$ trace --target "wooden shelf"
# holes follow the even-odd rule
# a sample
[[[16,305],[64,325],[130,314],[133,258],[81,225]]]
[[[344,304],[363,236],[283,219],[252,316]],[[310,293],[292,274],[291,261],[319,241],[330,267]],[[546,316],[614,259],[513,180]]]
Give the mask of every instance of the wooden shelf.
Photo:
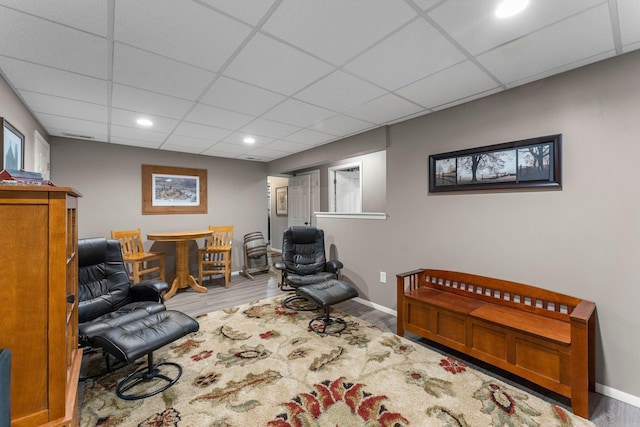
[[[77,201],[78,193],[67,187],[33,186],[0,186],[0,216],[3,230],[0,234],[0,246],[3,251],[3,277],[0,289],[0,312],[12,314],[0,317],[0,348],[10,348],[12,353],[11,403],[12,427],[51,426],[77,426],[77,391],[82,352],[78,349],[77,320]]]

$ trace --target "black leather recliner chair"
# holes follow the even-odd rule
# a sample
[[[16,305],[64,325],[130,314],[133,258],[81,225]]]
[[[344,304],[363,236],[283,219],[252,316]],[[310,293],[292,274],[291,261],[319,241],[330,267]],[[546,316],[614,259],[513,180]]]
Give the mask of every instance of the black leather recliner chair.
[[[162,392],[177,382],[182,373],[182,368],[176,363],[166,361],[154,363],[152,354],[155,350],[200,329],[198,322],[181,312],[166,309],[161,295],[169,289],[168,283],[162,281],[146,280],[131,286],[123,260],[120,240],[101,238],[79,239],[78,246],[78,289],[79,344],[84,347],[101,348],[106,355],[107,371],[110,371],[109,354],[128,364],[146,354],[148,359],[147,366],[133,372],[120,381],[116,389],[116,395],[122,399],[131,400],[142,399]],[[175,373],[171,377],[162,372],[167,366]]]
[[[118,240],[102,238],[88,238],[78,240],[78,293],[79,305],[78,309],[79,335],[79,342],[82,347],[93,346],[93,338],[113,328],[167,309],[162,302],[162,294],[169,289],[168,284],[161,281],[147,280],[131,286],[122,256],[120,243]]]
[[[305,226],[291,226],[283,232],[282,260],[275,263],[274,267],[282,272],[280,287],[283,291],[291,291],[303,286],[324,282],[331,279],[338,279],[339,271],[344,265],[338,260],[327,260],[325,254],[324,231],[315,227]],[[317,308],[314,304],[309,305],[306,298],[297,295],[285,299],[284,304],[287,308],[299,310],[312,310]]]

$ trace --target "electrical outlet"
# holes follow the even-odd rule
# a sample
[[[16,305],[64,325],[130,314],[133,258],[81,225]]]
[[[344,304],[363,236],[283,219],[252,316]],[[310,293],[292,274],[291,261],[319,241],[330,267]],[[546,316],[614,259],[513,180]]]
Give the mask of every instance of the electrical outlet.
[[[380,282],[382,283],[386,283],[386,272],[380,272]]]

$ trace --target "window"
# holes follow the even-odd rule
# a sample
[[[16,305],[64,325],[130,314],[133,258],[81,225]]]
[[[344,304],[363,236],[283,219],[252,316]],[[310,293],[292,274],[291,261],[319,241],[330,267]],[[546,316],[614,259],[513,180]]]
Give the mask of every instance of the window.
[[[329,206],[329,212],[354,213],[358,213],[362,212],[362,181],[361,177],[362,167],[362,162],[355,163],[337,166],[328,168],[329,186],[328,184]]]

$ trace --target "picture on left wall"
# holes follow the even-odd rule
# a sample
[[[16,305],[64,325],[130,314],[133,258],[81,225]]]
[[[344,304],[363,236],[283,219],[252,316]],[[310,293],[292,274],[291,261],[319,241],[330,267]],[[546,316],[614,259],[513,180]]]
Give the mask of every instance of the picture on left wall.
[[[4,169],[13,170],[22,170],[24,167],[24,135],[8,122],[4,118],[0,118],[2,124],[0,132],[1,132],[0,144],[2,145],[2,152],[3,154],[0,163],[0,170]]]

